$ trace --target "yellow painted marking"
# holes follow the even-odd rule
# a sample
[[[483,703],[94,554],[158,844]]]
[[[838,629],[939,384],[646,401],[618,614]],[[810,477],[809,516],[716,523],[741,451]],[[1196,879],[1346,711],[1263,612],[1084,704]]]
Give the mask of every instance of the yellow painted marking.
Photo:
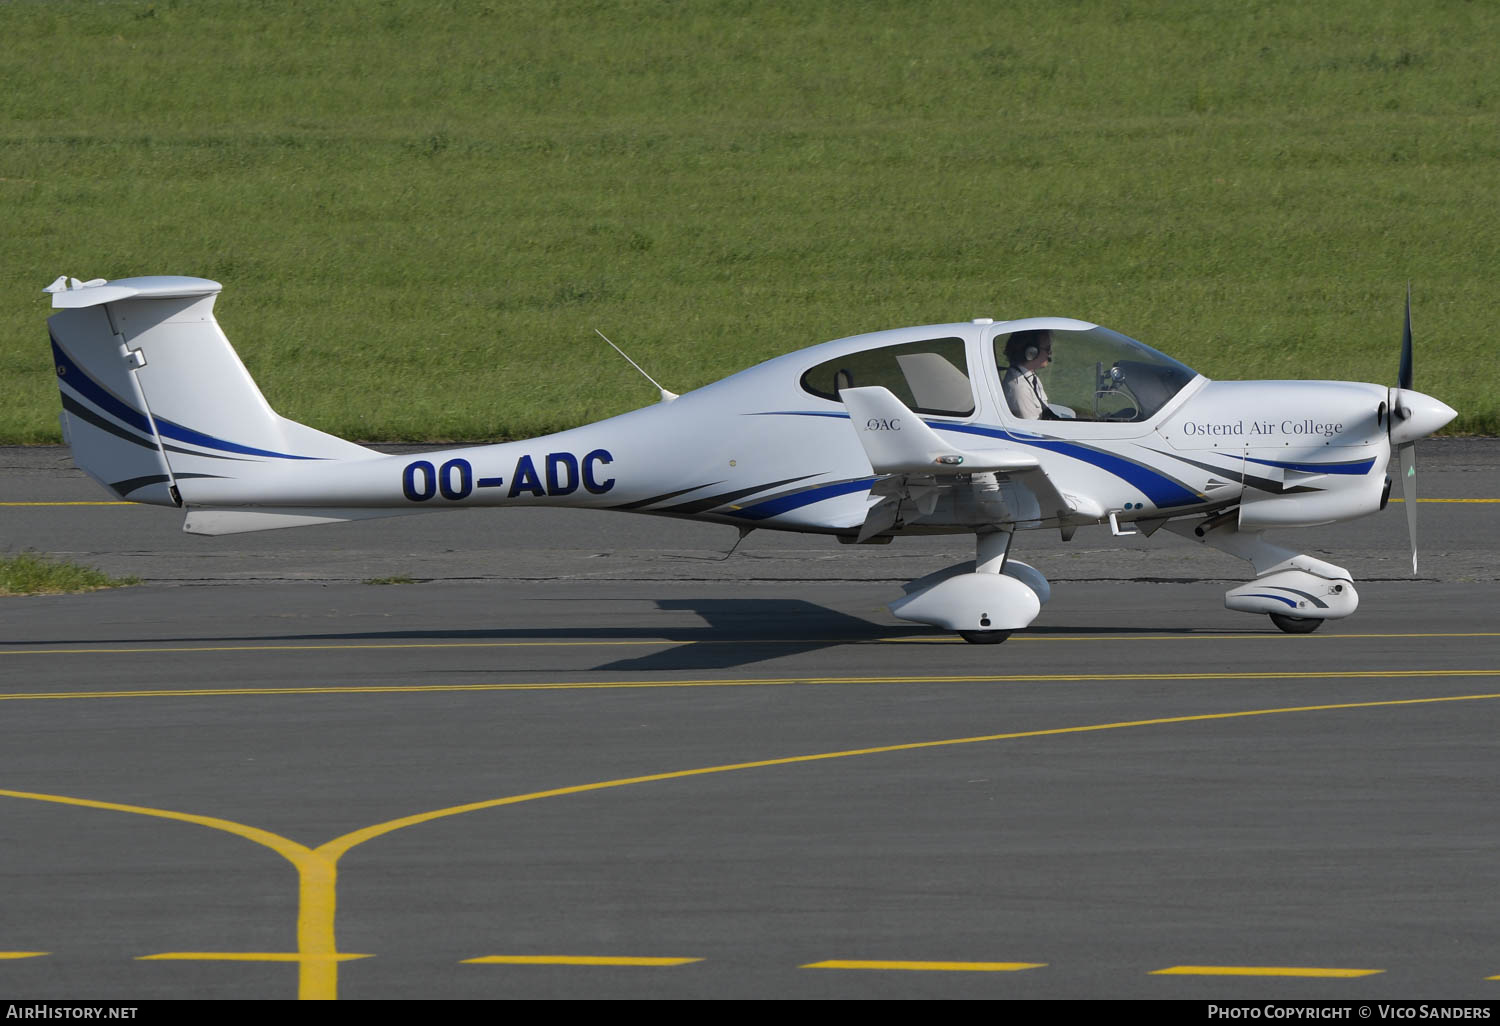
[[[1430,503],[1463,504],[1489,504],[1500,503],[1500,499],[1494,498],[1420,498],[1416,501],[1420,504]],[[1404,498],[1397,497],[1388,500],[1392,503],[1404,503]]]
[[[0,507],[58,507],[81,506],[117,506],[138,505],[142,504],[125,501],[8,501],[0,503]]]
[[[909,743],[755,761],[654,774],[590,783],[459,805],[401,818],[363,828],[328,842],[317,850],[335,859],[354,846],[395,830],[458,814],[494,808],[547,798],[586,793],[627,786],[744,770],[794,765],[857,756],[881,754],[1004,740],[1094,732],[1114,729],[1231,719],[1289,713],[1340,710],[1497,699],[1500,694],[1477,695],[1349,703],[1205,714],[1048,729]]]
[[[532,683],[427,685],[365,685],[203,689],[13,693],[0,693],[0,701],[195,697],[357,694],[407,694],[518,691],[643,689],[772,686],[814,686],[864,684],[1066,683],[1075,682],[1274,680],[1447,678],[1500,676],[1500,668],[1473,669],[1336,670],[1324,671],[1244,671],[1213,673],[1052,674],[817,677]]]
[[[466,649],[628,647],[653,646],[766,645],[922,644],[959,642],[957,635],[915,635],[868,639],[859,638],[793,639],[721,639],[711,638],[686,640],[666,638],[626,640],[546,640],[471,642],[352,643],[287,645],[173,646],[94,647],[83,644],[66,648],[22,648],[0,647],[0,656],[19,655],[181,654],[190,653]],[[1500,638],[1500,632],[1415,632],[1320,634],[1289,636],[1280,632],[1246,632],[1231,634],[1023,635],[1010,639],[1009,644],[1157,641],[1274,641],[1278,643],[1386,639]]]
[[[312,955],[290,952],[169,952],[151,955],[137,956],[137,960],[237,961],[297,962],[301,963],[313,959],[320,959],[336,961],[348,961],[375,956],[366,954],[334,954]]]
[[[1185,965],[1152,971],[1151,975],[1243,976],[1272,977],[1341,978],[1353,978],[1374,975],[1385,971],[1378,969],[1323,968],[1305,967],[1245,966],[1197,966]]]
[[[49,952],[32,952],[18,951],[8,952],[0,951],[0,959],[21,959],[46,956],[52,954]]]
[[[736,771],[807,764],[843,758],[932,749],[987,742],[1090,733],[1119,729],[1238,719],[1295,713],[1396,707],[1500,699],[1499,693],[1392,700],[1383,700],[1186,715],[905,743],[720,765],[600,781],[451,806],[367,826],[331,840],[314,849],[265,830],[209,816],[65,796],[0,789],[0,796],[130,813],[195,824],[228,832],[272,849],[292,863],[299,875],[298,938],[299,996],[304,999],[334,999],[337,995],[337,968],[340,957],[335,942],[337,860],[357,845],[400,829],[456,815],[551,798]]]
[[[1013,972],[1045,967],[1047,963],[1006,962],[920,961],[827,960],[800,966],[805,969],[884,970],[919,971],[988,972]]]
[[[194,824],[230,833],[272,849],[292,863],[299,875],[299,906],[298,929],[299,996],[305,999],[334,999],[337,995],[337,963],[339,959],[334,940],[334,889],[336,878],[336,861],[321,857],[319,852],[274,833],[220,818],[146,807],[56,795],[0,790],[0,796],[35,800],[75,806],[136,814]]]
[[[625,966],[664,967],[677,966],[700,962],[702,958],[644,957],[534,955],[520,955],[516,956],[494,955],[462,960],[463,964],[563,965],[586,966]]]

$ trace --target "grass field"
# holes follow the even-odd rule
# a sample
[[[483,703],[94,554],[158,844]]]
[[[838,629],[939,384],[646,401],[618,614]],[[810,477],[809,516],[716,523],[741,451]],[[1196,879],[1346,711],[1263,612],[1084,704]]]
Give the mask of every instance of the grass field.
[[[113,578],[96,569],[30,552],[21,552],[9,555],[0,555],[0,596],[77,593],[109,588],[135,585],[141,583],[137,577]]]
[[[793,348],[865,330],[983,316],[1069,315],[1105,324],[1174,355],[1212,377],[1325,377],[1394,382],[1404,288],[1413,283],[1417,386],[1460,410],[1457,431],[1500,433],[1500,378],[1490,339],[1500,238],[1500,8],[1487,2],[1046,3],[712,0],[522,3],[92,2],[17,0],[0,4],[0,443],[59,439],[41,288],[62,272],[84,278],[179,272],[223,281],[219,319],[279,413],[360,440],[483,440],[543,433],[651,402],[656,394],[592,334],[599,327],[678,393]]]

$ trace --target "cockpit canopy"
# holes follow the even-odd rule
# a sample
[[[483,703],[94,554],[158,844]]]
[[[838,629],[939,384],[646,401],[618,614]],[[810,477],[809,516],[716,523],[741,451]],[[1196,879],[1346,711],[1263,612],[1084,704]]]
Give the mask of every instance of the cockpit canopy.
[[[1002,377],[1002,391],[1013,415],[1037,417],[1036,408],[1045,405],[1040,419],[1130,422],[1148,420],[1197,375],[1192,369],[1134,340],[1104,327],[1073,330],[1050,328],[1024,330],[998,335],[993,339],[993,355]],[[1028,415],[1024,401],[1026,391],[1044,397],[1044,404],[1032,403]],[[1034,374],[1038,388],[1025,378],[1028,371]]]
[[[965,417],[974,413],[975,403],[967,368],[964,340],[955,336],[869,349],[848,354],[811,368],[801,378],[802,387],[813,395],[837,401],[839,389],[867,386],[885,386],[913,412],[932,415]]]
[[[1134,422],[1150,419],[1197,375],[1192,369],[1139,342],[1105,328],[1059,318],[1017,323],[1018,330],[996,334],[985,353],[1011,417],[1021,419]],[[985,378],[970,371],[964,338],[949,336],[916,341],[872,346],[819,363],[801,375],[800,386],[811,395],[838,402],[840,389],[876,385],[886,387],[908,408],[919,414],[960,418],[972,417],[976,409],[973,381]]]

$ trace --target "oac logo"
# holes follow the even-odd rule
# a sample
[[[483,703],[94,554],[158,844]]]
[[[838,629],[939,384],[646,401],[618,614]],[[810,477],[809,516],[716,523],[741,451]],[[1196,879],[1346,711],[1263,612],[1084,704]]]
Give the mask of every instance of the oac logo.
[[[867,431],[901,431],[900,418],[869,418],[865,426]]]

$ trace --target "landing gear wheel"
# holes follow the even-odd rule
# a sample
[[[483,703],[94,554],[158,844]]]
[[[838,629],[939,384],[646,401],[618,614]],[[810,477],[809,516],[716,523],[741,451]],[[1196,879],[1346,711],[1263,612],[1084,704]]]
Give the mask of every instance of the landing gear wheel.
[[[1273,623],[1282,631],[1291,634],[1307,634],[1315,631],[1325,622],[1320,618],[1307,618],[1284,615],[1270,612],[1269,616]]]
[[[971,644],[986,644],[991,645],[1003,643],[1013,632],[1001,630],[979,630],[975,631],[958,631],[959,635],[967,642]]]

